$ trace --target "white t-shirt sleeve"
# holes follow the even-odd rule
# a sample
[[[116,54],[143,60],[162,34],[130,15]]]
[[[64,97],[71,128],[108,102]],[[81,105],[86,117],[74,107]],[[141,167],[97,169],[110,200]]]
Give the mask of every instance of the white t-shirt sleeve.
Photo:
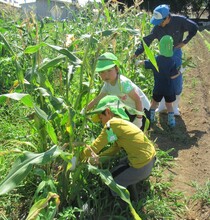
[[[126,94],[127,94],[133,90],[134,88],[131,81],[129,80],[125,80],[127,81],[123,81],[121,85],[122,87],[122,92]]]

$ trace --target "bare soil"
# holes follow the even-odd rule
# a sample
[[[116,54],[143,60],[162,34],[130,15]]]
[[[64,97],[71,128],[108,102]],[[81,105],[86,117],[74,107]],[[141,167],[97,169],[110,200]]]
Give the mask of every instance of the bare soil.
[[[170,153],[175,158],[174,165],[170,169],[165,171],[165,180],[172,183],[171,191],[181,191],[184,195],[183,199],[187,199],[188,203],[186,209],[187,211],[181,216],[177,216],[177,219],[196,220],[210,220],[210,207],[202,202],[202,200],[193,200],[192,197],[196,192],[195,187],[192,186],[192,183],[196,183],[201,187],[205,187],[206,183],[210,180],[210,52],[205,44],[204,39],[210,43],[210,38],[209,31],[203,30],[194,37],[183,49],[186,58],[192,57],[191,61],[192,67],[187,68],[184,73],[184,88],[181,96],[180,107],[181,115],[176,117],[177,126],[172,131],[167,128],[166,123],[166,119],[167,115],[160,114],[159,119],[159,124],[154,128],[151,135],[153,140],[156,140],[157,148],[164,150],[175,149]]]

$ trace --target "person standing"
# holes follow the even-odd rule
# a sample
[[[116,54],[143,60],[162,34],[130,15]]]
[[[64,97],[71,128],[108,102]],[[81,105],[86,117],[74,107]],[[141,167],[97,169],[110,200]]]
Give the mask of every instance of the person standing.
[[[158,68],[158,71],[155,67],[149,60],[141,61],[139,61],[135,64],[140,65],[144,65],[146,69],[150,69],[153,71],[154,77],[154,86],[150,112],[150,118],[151,122],[155,122],[155,111],[158,105],[162,98],[164,98],[168,114],[168,124],[171,128],[175,127],[175,120],[173,107],[173,103],[176,99],[175,91],[174,86],[172,80],[179,76],[180,72],[177,70],[176,65],[174,61],[171,57],[173,56],[173,39],[170,35],[166,35],[161,38],[159,46],[160,52],[160,54],[156,56],[156,60]]]
[[[172,57],[176,64],[177,69],[181,71],[182,59],[182,48],[196,35],[198,28],[197,24],[191,20],[183,16],[179,15],[175,15],[170,13],[170,7],[165,4],[156,7],[153,12],[153,15],[150,21],[154,26],[150,34],[143,38],[144,41],[148,46],[156,39],[160,40],[164,35],[169,35],[173,38],[174,44],[173,55]],[[180,76],[174,79],[173,82],[175,88],[176,98],[175,102],[173,103],[174,111],[174,115],[180,115],[179,108],[179,104],[180,96],[182,92],[183,82],[182,73]],[[142,42],[135,52],[134,58],[138,56],[145,51]],[[160,104],[158,110],[160,112],[165,109],[165,104],[163,99]],[[184,32],[188,32],[185,38],[184,36]]]

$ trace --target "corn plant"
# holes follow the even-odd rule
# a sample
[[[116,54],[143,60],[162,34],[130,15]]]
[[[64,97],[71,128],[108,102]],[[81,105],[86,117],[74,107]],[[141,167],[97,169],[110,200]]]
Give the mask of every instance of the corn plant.
[[[21,182],[25,178],[32,172],[41,179],[31,203],[28,219],[32,219],[36,216],[53,218],[58,210],[71,205],[76,202],[80,208],[79,214],[85,218],[85,214],[79,192],[87,197],[89,190],[87,183],[90,173],[101,177],[102,181],[119,194],[122,199],[127,203],[134,218],[140,219],[130,201],[128,191],[115,184],[108,171],[89,165],[79,165],[74,172],[71,172],[71,160],[72,156],[78,156],[84,146],[84,142],[90,141],[90,137],[94,138],[95,132],[91,130],[92,122],[80,115],[80,111],[94,96],[100,89],[101,83],[94,70],[98,56],[108,50],[114,52],[120,59],[122,73],[134,80],[140,81],[136,74],[140,74],[141,83],[145,90],[151,91],[151,83],[147,74],[142,70],[137,70],[130,58],[140,40],[142,40],[144,31],[147,27],[147,15],[143,13],[138,20],[138,7],[134,8],[129,17],[126,11],[123,15],[115,8],[109,8],[102,0],[102,5],[94,4],[98,12],[94,17],[91,8],[87,8],[76,16],[73,21],[57,22],[49,25],[43,20],[39,23],[35,18],[33,14],[16,26],[18,31],[13,33],[12,38],[17,37],[19,45],[10,41],[10,32],[5,29],[4,33],[0,33],[1,44],[0,49],[2,56],[0,63],[9,60],[7,67],[11,72],[14,80],[14,84],[9,84],[10,90],[0,96],[0,103],[9,105],[10,102],[18,101],[28,109],[29,115],[25,116],[33,134],[33,146],[35,146],[36,152],[21,150],[17,153],[21,155],[17,160],[9,173],[0,185],[0,195],[7,193],[18,186]],[[154,53],[145,46],[148,58],[153,61],[155,66]],[[65,35],[73,32],[71,41],[67,46]]]

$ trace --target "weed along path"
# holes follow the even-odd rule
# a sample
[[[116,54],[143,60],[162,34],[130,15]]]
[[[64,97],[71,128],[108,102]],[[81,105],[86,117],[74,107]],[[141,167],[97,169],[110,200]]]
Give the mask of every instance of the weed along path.
[[[210,48],[206,45],[210,44],[210,39],[209,30],[204,30],[199,32],[191,42],[183,48],[184,53],[186,58],[192,57],[191,62],[192,68],[188,67],[184,73],[184,87],[180,105],[181,116],[176,117],[177,127],[172,131],[167,130],[165,123],[166,123],[166,115],[162,114],[159,117],[159,123],[154,129],[153,127],[152,137],[156,142],[158,148],[164,150],[175,149],[170,153],[175,159],[171,167],[165,171],[165,181],[170,182],[171,184],[170,192],[183,192],[183,200],[187,201],[187,212],[182,216],[178,216],[177,219],[204,220],[210,219],[210,205],[203,202],[203,196],[209,196],[210,166]],[[196,195],[200,195],[200,199],[192,200]],[[203,191],[204,187],[207,191]]]

